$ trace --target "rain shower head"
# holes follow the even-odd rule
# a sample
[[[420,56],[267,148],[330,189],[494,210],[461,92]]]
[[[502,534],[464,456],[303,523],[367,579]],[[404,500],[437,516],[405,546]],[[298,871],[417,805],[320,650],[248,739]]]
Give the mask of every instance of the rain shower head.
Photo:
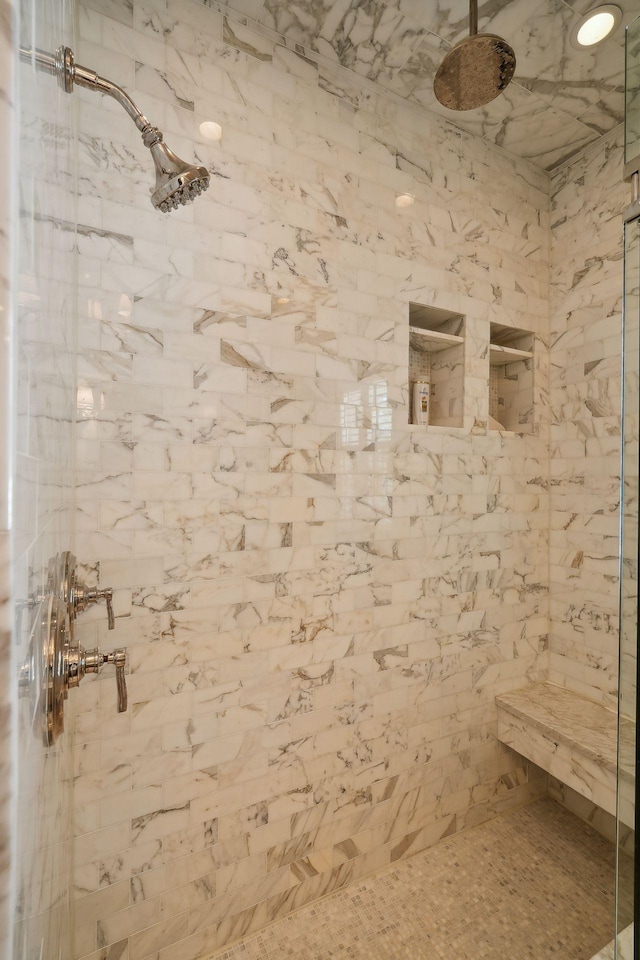
[[[512,80],[516,65],[515,53],[509,44],[499,36],[485,33],[478,34],[478,13],[477,0],[470,0],[469,25],[469,36],[460,41],[447,53],[434,78],[434,91],[439,102],[449,109],[461,111],[477,108],[490,102],[501,94]]]
[[[210,186],[210,176],[206,167],[188,163],[175,155],[164,142],[162,132],[150,123],[123,89],[92,71],[75,63],[73,52],[68,47],[60,47],[54,55],[38,50],[20,49],[21,59],[34,63],[38,69],[57,77],[59,85],[65,92],[72,93],[75,84],[110,96],[119,102],[134,122],[141,134],[144,143],[150,150],[156,168],[156,184],[151,196],[152,205],[164,213],[193,201]]]

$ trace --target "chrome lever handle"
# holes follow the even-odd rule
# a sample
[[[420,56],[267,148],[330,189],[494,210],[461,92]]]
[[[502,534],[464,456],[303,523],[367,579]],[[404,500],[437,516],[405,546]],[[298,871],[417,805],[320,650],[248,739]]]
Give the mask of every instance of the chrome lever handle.
[[[112,631],[115,627],[115,619],[113,605],[113,588],[107,588],[102,589],[96,588],[87,588],[82,582],[76,582],[74,588],[74,598],[73,600],[75,613],[82,612],[89,606],[102,600],[106,601],[108,629]]]
[[[128,699],[125,672],[126,656],[126,649],[119,648],[106,655],[107,662],[114,663],[116,668],[117,706],[118,713],[126,712],[128,704]]]
[[[125,672],[126,658],[126,649],[119,648],[107,653],[103,653],[97,648],[86,650],[80,646],[74,656],[69,654],[69,686],[77,686],[82,678],[89,673],[94,673],[98,674],[105,663],[113,663],[116,669],[117,707],[119,713],[126,712],[128,704],[128,699]]]
[[[108,629],[112,631],[115,627],[115,619],[113,605],[113,588],[107,588],[105,589],[96,591],[96,600],[104,599],[106,602]]]

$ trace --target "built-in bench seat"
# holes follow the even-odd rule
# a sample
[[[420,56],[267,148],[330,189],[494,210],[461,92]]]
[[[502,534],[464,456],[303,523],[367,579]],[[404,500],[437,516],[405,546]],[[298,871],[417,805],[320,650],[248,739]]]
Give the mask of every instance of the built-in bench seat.
[[[616,816],[617,738],[617,713],[604,705],[565,688],[549,683],[541,683],[495,697],[498,710],[498,739],[612,815]],[[621,771],[624,779],[633,782],[633,759],[631,755],[633,728],[627,720],[622,723]],[[622,802],[620,816],[628,826],[633,826],[633,805]]]

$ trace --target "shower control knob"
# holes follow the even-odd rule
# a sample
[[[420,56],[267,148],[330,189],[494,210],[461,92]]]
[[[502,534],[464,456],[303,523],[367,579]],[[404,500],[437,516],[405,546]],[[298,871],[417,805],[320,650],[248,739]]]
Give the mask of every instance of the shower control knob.
[[[69,551],[64,551],[49,561],[49,581],[48,588],[51,593],[57,596],[67,604],[71,629],[71,639],[73,643],[73,624],[79,613],[83,612],[90,606],[101,601],[106,601],[108,625],[109,630],[115,629],[115,619],[113,607],[113,588],[105,588],[89,587],[78,577],[76,557]]]
[[[92,673],[98,674],[104,664],[110,663],[116,666],[117,710],[121,713],[126,711],[128,702],[125,673],[126,655],[126,650],[120,647],[108,653],[103,653],[97,648],[87,650],[81,646],[67,652],[67,682],[69,687],[78,686],[83,677],[87,674]]]
[[[106,600],[108,627],[109,631],[115,629],[115,620],[113,606],[113,588],[108,588],[102,589],[86,587],[82,582],[76,581],[74,587],[74,604],[76,615],[86,609],[91,605],[99,602],[102,600]]]

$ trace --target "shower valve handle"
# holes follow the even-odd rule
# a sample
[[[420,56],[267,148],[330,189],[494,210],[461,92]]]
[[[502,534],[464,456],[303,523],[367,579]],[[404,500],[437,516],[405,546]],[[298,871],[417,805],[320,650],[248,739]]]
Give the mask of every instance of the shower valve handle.
[[[68,686],[77,686],[85,675],[91,673],[98,674],[104,664],[109,663],[114,664],[116,668],[117,708],[119,713],[126,712],[128,704],[128,700],[125,673],[126,657],[125,648],[119,648],[104,654],[97,648],[88,651],[80,647],[68,654]]]
[[[89,588],[80,582],[76,582],[74,593],[74,606],[76,614],[82,612],[89,606],[104,600],[106,601],[107,613],[108,629],[112,631],[115,627],[115,619],[113,607],[113,588],[107,588],[102,589],[96,588]]]

